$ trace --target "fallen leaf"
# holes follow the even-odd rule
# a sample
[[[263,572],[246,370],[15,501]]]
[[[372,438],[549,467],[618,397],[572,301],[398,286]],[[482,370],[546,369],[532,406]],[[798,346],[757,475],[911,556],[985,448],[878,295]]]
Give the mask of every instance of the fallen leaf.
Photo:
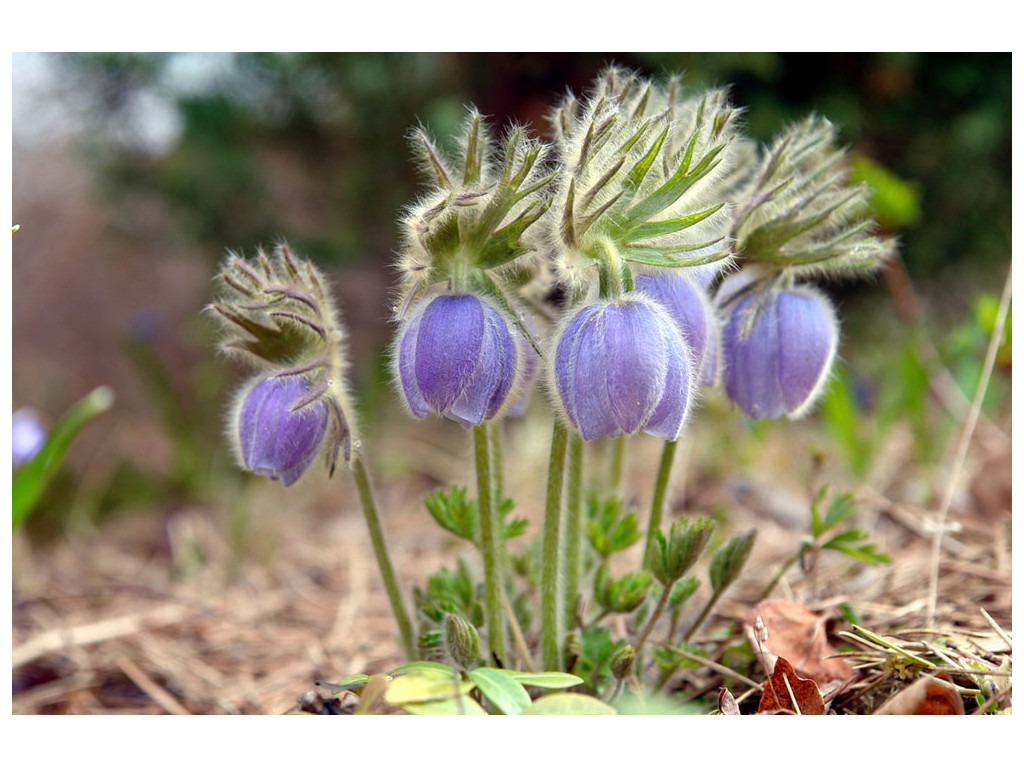
[[[779,656],[789,659],[797,672],[823,686],[835,680],[849,680],[855,676],[855,670],[845,659],[833,656],[837,652],[828,642],[825,629],[826,617],[820,615],[802,603],[778,599],[766,599],[755,606],[743,618],[750,643],[766,671],[773,669]],[[765,632],[758,636],[756,628],[758,617],[762,621]]]
[[[825,706],[816,683],[812,680],[798,677],[790,663],[784,657],[779,657],[776,662],[773,673],[765,683],[757,713],[762,714],[787,711],[804,715],[825,715]]]
[[[723,715],[740,715],[741,713],[735,698],[727,688],[721,688],[719,694],[719,712]]]
[[[960,695],[946,672],[940,672],[936,676],[922,677],[894,696],[874,713],[880,715],[965,715],[965,710]]]

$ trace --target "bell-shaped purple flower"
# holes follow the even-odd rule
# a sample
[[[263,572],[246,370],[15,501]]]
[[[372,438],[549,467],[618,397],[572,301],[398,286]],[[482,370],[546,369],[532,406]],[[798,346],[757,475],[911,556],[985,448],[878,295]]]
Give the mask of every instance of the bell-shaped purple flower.
[[[822,390],[837,351],[838,341],[837,323],[832,307],[823,295],[805,286],[783,290],[757,290],[739,299],[733,307],[723,334],[722,348],[725,359],[724,382],[728,396],[753,419],[777,418],[783,415],[799,418],[810,408]]]
[[[36,456],[46,443],[47,437],[47,432],[33,409],[29,408],[22,408],[12,414],[12,466],[16,468],[26,463]]]
[[[257,381],[244,396],[237,412],[237,426],[240,456],[243,466],[249,471],[266,476],[289,487],[300,477],[320,451],[329,423],[329,406],[319,397],[306,404],[314,385],[303,376],[271,376]]]
[[[469,294],[444,294],[415,306],[399,332],[394,356],[396,377],[405,401],[414,416],[422,418],[434,413],[450,418],[466,426],[478,425],[496,416],[514,391],[520,364],[521,352],[516,333],[500,312],[477,296]]]
[[[656,302],[640,294],[633,293],[620,300],[599,302],[584,307],[569,319],[557,341],[551,373],[552,384],[567,418],[586,441],[605,436],[621,436],[641,431],[668,440],[676,440],[681,433],[690,405],[694,367],[689,347],[668,312]]]
[[[700,383],[707,386],[715,386],[718,378],[719,323],[715,311],[705,288],[683,269],[663,269],[656,272],[639,273],[635,278],[636,289],[645,293],[666,308],[680,329],[691,350],[696,368],[699,372]]]

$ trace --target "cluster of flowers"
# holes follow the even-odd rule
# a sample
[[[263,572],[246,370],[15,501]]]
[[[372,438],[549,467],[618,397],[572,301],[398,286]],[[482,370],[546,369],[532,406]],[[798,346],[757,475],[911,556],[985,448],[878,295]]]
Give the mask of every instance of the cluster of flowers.
[[[394,313],[398,326],[391,357],[396,388],[413,417],[438,415],[472,427],[522,410],[534,384],[541,381],[559,418],[586,440],[644,432],[673,442],[680,437],[701,386],[720,387],[752,419],[802,416],[812,405],[826,381],[838,347],[838,326],[831,303],[805,278],[870,270],[886,257],[893,244],[874,236],[864,213],[864,190],[849,184],[831,124],[816,116],[789,128],[770,146],[760,147],[740,133],[738,111],[723,90],[689,93],[677,77],[659,83],[614,67],[601,74],[585,97],[567,96],[550,112],[550,143],[533,139],[519,126],[495,140],[480,114],[470,110],[456,158],[445,156],[422,129],[414,132],[413,147],[429,181],[426,193],[403,214],[402,282]],[[290,484],[327,444],[332,464],[342,443],[350,448],[340,330],[317,277],[285,253],[254,268],[234,257],[220,275],[227,297],[212,305],[231,331],[223,346],[277,366],[245,387],[235,410],[234,439],[244,467]]]

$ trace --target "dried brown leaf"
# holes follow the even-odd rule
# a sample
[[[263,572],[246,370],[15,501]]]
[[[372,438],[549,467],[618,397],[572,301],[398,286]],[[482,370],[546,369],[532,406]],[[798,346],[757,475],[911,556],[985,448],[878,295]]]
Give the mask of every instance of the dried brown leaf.
[[[802,715],[824,715],[826,712],[823,700],[816,684],[813,680],[798,677],[790,663],[784,657],[778,657],[774,670],[770,678],[766,681],[757,713],[761,714],[781,712],[790,712]]]
[[[719,694],[718,706],[720,714],[725,715],[740,715],[741,713],[738,705],[734,697],[729,690],[725,688],[721,688]]]
[[[960,695],[947,674],[941,671],[936,676],[922,677],[895,695],[874,713],[880,715],[965,715],[965,709]]]
[[[779,656],[791,660],[794,669],[804,676],[823,686],[833,681],[844,681],[853,678],[856,674],[849,662],[842,658],[834,657],[836,651],[828,642],[825,629],[826,618],[813,611],[802,603],[778,599],[766,599],[755,606],[743,618],[750,642],[766,671],[773,669]],[[758,636],[755,626],[760,616],[765,632]]]

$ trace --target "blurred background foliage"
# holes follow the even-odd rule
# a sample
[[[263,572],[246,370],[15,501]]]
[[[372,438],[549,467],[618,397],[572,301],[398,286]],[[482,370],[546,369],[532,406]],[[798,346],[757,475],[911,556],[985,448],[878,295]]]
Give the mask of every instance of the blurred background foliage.
[[[578,92],[610,61],[658,75],[683,70],[693,87],[732,84],[735,104],[745,106],[749,134],[767,141],[782,125],[814,111],[834,120],[854,154],[854,173],[873,187],[878,220],[900,237],[903,268],[879,281],[830,287],[843,319],[845,368],[821,415],[852,458],[872,444],[867,415],[916,419],[926,455],[937,427],[925,404],[932,361],[921,356],[921,332],[970,396],[987,340],[984,329],[1010,260],[1011,67],[1009,54],[801,54],[562,53],[102,54],[21,54],[15,57],[14,221],[22,226],[14,241],[14,408],[27,404],[58,414],[91,387],[109,383],[118,393],[122,432],[97,429],[78,466],[94,464],[92,494],[68,492],[68,499],[89,499],[88,519],[125,505],[167,504],[199,495],[229,462],[220,437],[220,411],[232,372],[221,371],[199,311],[208,299],[209,275],[228,249],[249,253],[286,237],[294,249],[315,259],[333,275],[352,333],[355,382],[371,422],[392,401],[381,354],[388,342],[388,300],[396,238],[395,213],[418,194],[406,136],[420,122],[442,141],[457,130],[469,102],[502,127],[521,121],[543,136],[546,110],[568,87]],[[34,101],[60,105],[61,131],[46,139],[18,108]],[[991,397],[1009,405],[1009,351]],[[49,73],[46,87],[17,84],[29,67],[43,65]],[[88,213],[74,220],[71,199],[89,199]],[[908,304],[899,287],[913,286],[915,301]],[[65,163],[46,175],[58,151]]]

